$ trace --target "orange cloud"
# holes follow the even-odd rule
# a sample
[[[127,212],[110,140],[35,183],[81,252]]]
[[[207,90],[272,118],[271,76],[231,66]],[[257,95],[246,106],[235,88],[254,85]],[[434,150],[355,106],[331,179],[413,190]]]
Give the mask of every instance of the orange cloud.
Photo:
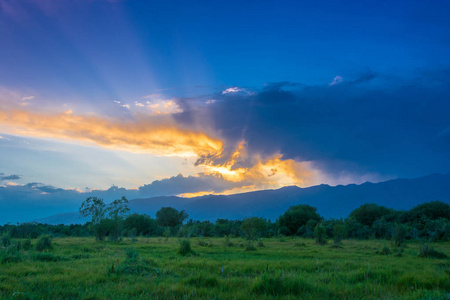
[[[170,119],[158,120],[143,117],[139,117],[131,121],[121,121],[103,118],[96,116],[82,116],[71,113],[48,114],[18,110],[0,110],[0,125],[3,132],[13,134],[37,137],[45,137],[86,142],[92,142],[98,145],[110,148],[129,151],[151,153],[156,155],[177,156],[188,156],[215,155],[222,152],[223,145],[222,141],[203,132],[177,127]]]

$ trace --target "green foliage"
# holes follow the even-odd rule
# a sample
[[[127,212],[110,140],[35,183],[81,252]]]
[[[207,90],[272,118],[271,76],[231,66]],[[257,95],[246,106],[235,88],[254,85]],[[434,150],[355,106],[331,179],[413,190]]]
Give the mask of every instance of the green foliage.
[[[354,218],[358,222],[363,225],[371,226],[376,220],[386,216],[394,214],[394,210],[381,206],[371,203],[367,203],[369,204],[364,204],[350,213],[349,217]]]
[[[214,276],[209,275],[209,276],[202,273],[200,275],[194,276],[191,277],[186,280],[186,284],[197,287],[198,288],[211,288],[215,287],[219,285],[219,283],[218,279]]]
[[[278,222],[279,227],[285,227],[289,229],[289,232],[285,235],[291,235],[296,234],[300,227],[307,224],[311,220],[320,221],[321,219],[320,215],[316,211],[317,209],[311,206],[307,205],[299,205],[295,206],[291,206],[283,215],[279,217]]]
[[[318,223],[320,224],[317,224],[314,230],[314,235],[316,242],[316,244],[323,245],[325,245],[327,242],[327,238],[326,240],[327,235],[326,234],[326,230],[322,223]]]
[[[295,276],[286,276],[278,275],[278,276],[265,273],[261,277],[256,280],[252,288],[252,292],[259,294],[274,296],[283,296],[292,295],[299,296],[305,293],[310,292],[314,289],[310,285],[302,281],[299,277]]]
[[[409,211],[406,216],[408,222],[413,223],[420,223],[426,220],[437,220],[441,218],[448,220],[450,220],[450,205],[444,202],[438,201],[432,201],[422,204],[418,205]]]
[[[36,245],[36,249],[37,251],[52,250],[53,248],[52,242],[52,238],[49,236],[43,236],[39,238]]]
[[[129,201],[124,196],[120,199],[115,200],[107,207],[106,211],[109,217],[110,218],[114,220],[123,220],[131,209],[127,206],[129,205]]]
[[[396,224],[394,228],[393,238],[393,242],[396,247],[398,247],[402,246],[405,242],[407,235],[408,231],[408,227],[404,224]]]
[[[384,246],[381,251],[377,251],[377,254],[384,255],[388,255],[392,253],[390,249],[388,248],[390,247]]]
[[[245,218],[241,224],[241,228],[245,235],[248,240],[254,240],[259,237],[263,235],[264,231],[266,231],[268,226],[266,220],[262,218],[257,217],[253,217],[251,218]]]
[[[180,240],[179,243],[180,244],[178,252],[180,255],[185,256],[191,254],[191,255],[195,255],[195,253],[191,248],[191,246],[189,240]]]
[[[22,242],[22,246],[23,250],[27,250],[26,251],[31,249],[32,247],[31,240],[29,239],[27,239]]]
[[[153,260],[149,259],[150,260],[143,260],[140,256],[139,252],[135,249],[131,248],[127,248],[125,251],[126,255],[126,259],[122,263],[118,263],[117,265],[113,263],[109,269],[109,273],[112,274],[112,273],[120,275],[137,275],[144,276],[153,275],[157,275],[158,273],[157,269],[155,268],[156,264]]]
[[[345,236],[345,227],[343,222],[341,221],[334,223],[333,232],[333,240],[335,245],[340,245],[342,244],[342,240]]]
[[[162,207],[156,214],[157,224],[163,227],[170,227],[172,228],[182,224],[185,219],[187,219],[188,215],[184,210],[180,211],[177,210],[171,207]]]
[[[429,258],[444,259],[448,257],[445,253],[437,251],[429,244],[426,243],[421,245],[418,256],[424,258]]]
[[[95,197],[88,197],[82,204],[80,208],[79,209],[81,216],[86,217],[91,217],[91,221],[94,225],[99,223],[105,217],[107,210],[106,211],[106,206],[103,200],[99,198]]]
[[[136,229],[136,234],[139,235],[153,235],[151,236],[157,235],[158,231],[156,221],[149,216],[142,214],[132,214],[127,216],[125,220],[123,225],[125,230],[130,231],[128,230]]]
[[[30,256],[31,260],[35,261],[50,262],[54,262],[65,261],[70,260],[66,257],[64,257],[59,255],[55,255],[51,253],[45,252],[41,253],[35,253]]]
[[[9,233],[6,234],[1,237],[1,246],[6,247],[8,247],[11,243],[11,237]]]
[[[245,251],[256,251],[257,249],[252,242],[249,242],[245,244]]]

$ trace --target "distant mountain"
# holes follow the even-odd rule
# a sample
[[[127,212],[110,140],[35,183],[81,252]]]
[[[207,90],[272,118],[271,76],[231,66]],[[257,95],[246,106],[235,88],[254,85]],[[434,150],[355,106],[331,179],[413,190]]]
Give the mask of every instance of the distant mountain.
[[[321,185],[305,188],[301,188],[294,186],[286,187],[275,190],[267,190],[231,195],[209,195],[191,198],[182,198],[174,196],[130,200],[130,206],[134,212],[148,214],[154,217],[156,212],[162,207],[167,206],[185,210],[189,214],[189,218],[197,220],[209,220],[213,221],[219,218],[234,219],[257,216],[275,220],[291,206],[301,204],[308,204],[317,208],[319,213],[326,218],[346,218],[351,211],[365,203],[374,203],[399,210],[408,209],[422,203],[437,200],[450,203],[450,175],[434,174],[414,179],[397,179],[379,183],[371,183],[367,182],[360,185],[351,184],[344,186],[337,186]],[[61,214],[38,220],[37,221],[50,224],[62,224],[81,223],[86,221],[78,218],[78,213]]]

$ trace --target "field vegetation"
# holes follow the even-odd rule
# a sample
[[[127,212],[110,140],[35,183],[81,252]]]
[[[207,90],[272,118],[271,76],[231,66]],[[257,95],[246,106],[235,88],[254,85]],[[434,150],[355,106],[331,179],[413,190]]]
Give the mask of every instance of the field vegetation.
[[[366,204],[350,213],[347,219],[324,220],[313,207],[305,205],[293,206],[275,222],[256,217],[239,220],[218,220],[214,222],[189,220],[186,212],[166,207],[156,213],[156,220],[149,216],[129,213],[126,199],[122,198],[106,206],[101,199],[88,198],[79,210],[93,219],[85,225],[55,226],[31,223],[13,225],[9,224],[0,227],[0,298],[5,299],[215,299],[271,299],[275,298],[294,299],[448,299],[450,295],[450,205],[437,201],[422,204],[408,211],[396,211],[373,204]]]

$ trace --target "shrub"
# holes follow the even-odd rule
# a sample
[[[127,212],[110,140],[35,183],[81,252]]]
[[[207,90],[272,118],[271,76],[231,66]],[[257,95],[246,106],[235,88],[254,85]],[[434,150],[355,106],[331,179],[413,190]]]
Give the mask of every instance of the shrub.
[[[418,256],[424,258],[431,258],[444,259],[448,257],[445,253],[437,251],[430,245],[428,244],[423,244],[420,248]]]
[[[247,243],[245,246],[245,251],[255,251],[257,250],[255,246],[254,247],[253,243]]]
[[[384,255],[388,255],[392,253],[390,249],[386,246],[384,246],[381,251],[377,251],[377,254]]]
[[[203,274],[199,274],[201,275],[194,276],[187,279],[186,282],[188,284],[196,287],[199,288],[203,287],[208,288],[212,288],[216,286],[218,286],[219,282],[215,276],[207,276]]]
[[[306,292],[311,292],[312,288],[310,285],[303,282],[297,277],[289,276],[276,276],[265,273],[261,277],[257,279],[253,285],[252,290],[254,293],[274,296],[293,295],[300,295]]]
[[[208,242],[207,242],[203,240],[199,240],[198,243],[199,246],[204,247],[208,247],[209,246]]]
[[[66,261],[69,259],[67,258],[59,255],[55,255],[51,253],[47,253],[43,252],[45,253],[37,253],[33,254],[30,258],[35,261],[51,262]]]
[[[195,254],[191,247],[189,240],[183,240],[179,241],[180,245],[178,253],[183,256],[185,256],[189,254]]]
[[[323,245],[324,245],[327,243],[326,236],[326,230],[324,226],[320,223],[318,224],[317,224],[314,230],[314,235],[316,240],[316,244]]]
[[[29,239],[27,239],[22,242],[22,246],[23,250],[27,250],[26,251],[31,249],[32,247],[31,240]]]
[[[397,224],[394,229],[393,240],[393,242],[396,247],[399,247],[403,245],[406,239],[407,233],[408,233],[408,229],[406,225],[402,224]]]
[[[123,274],[136,275],[146,276],[151,275],[157,275],[159,271],[155,268],[156,264],[152,259],[144,259],[146,260],[141,259],[138,251],[131,248],[125,249],[126,259],[124,262],[120,263],[116,266],[113,263],[109,269],[109,273]]]
[[[1,264],[12,263],[17,263],[22,261],[22,255],[21,257],[20,253],[10,254],[6,253],[2,253],[1,255],[0,253],[0,262]]]
[[[6,247],[8,247],[11,243],[11,237],[9,233],[4,235],[1,238],[1,246]]]
[[[36,250],[38,251],[51,250],[53,249],[52,241],[51,237],[47,236],[42,236],[37,242],[36,246]]]

